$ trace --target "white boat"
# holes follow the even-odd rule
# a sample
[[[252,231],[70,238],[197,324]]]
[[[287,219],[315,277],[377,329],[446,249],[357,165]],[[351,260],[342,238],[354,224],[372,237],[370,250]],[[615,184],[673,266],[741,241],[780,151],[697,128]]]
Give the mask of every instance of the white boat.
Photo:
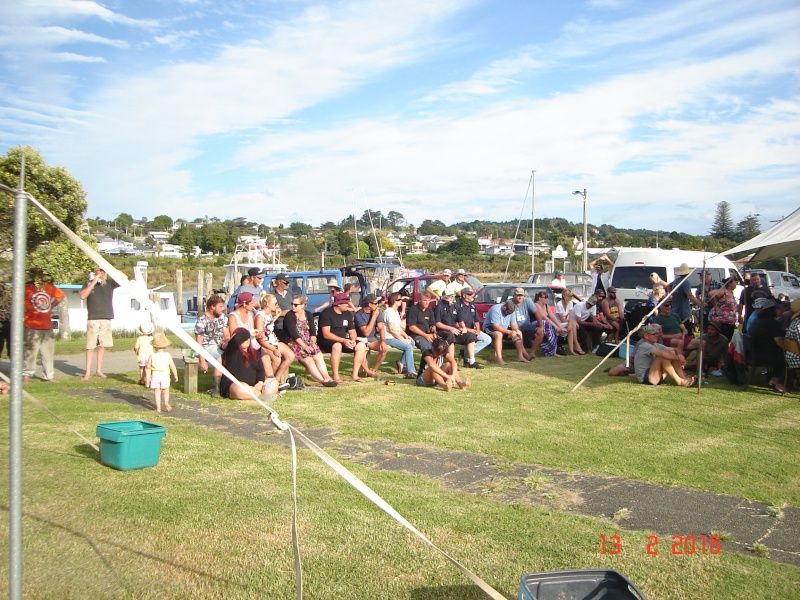
[[[151,312],[129,293],[119,286],[114,291],[112,299],[114,318],[111,322],[112,330],[117,331],[135,331],[142,323],[154,321]],[[85,300],[80,299],[79,294],[83,286],[79,284],[58,284],[57,287],[65,293],[63,303],[68,311],[69,326],[72,333],[76,334],[87,331],[87,310]],[[162,286],[158,288],[148,289],[145,282],[145,274],[148,264],[144,261],[139,261],[134,269],[134,283],[150,296],[157,293],[159,300],[160,313],[178,317],[174,292],[159,291]],[[60,326],[57,311],[53,313],[53,327],[57,331]],[[188,324],[193,330],[195,324]]]
[[[262,239],[246,243],[237,244],[231,260],[226,266],[226,271],[223,284],[223,288],[229,296],[240,284],[241,279],[249,269],[256,267],[267,273],[288,272],[289,265],[280,263],[280,257],[278,248],[268,246]]]

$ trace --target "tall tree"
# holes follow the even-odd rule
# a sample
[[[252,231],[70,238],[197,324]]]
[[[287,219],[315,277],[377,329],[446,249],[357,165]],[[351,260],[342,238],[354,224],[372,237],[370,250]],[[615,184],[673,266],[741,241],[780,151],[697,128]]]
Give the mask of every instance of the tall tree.
[[[393,229],[396,229],[403,225],[405,221],[405,217],[402,213],[393,210],[388,213],[386,219],[391,225]]]
[[[713,237],[725,239],[733,239],[734,233],[730,204],[726,201],[721,201],[717,204],[714,221],[710,233]]]
[[[749,213],[747,217],[740,221],[737,225],[732,239],[738,243],[744,242],[753,238],[761,233],[758,216]]]
[[[151,223],[152,227],[157,230],[163,230],[165,231],[171,228],[173,224],[172,218],[166,215],[157,215]]]
[[[21,158],[25,155],[25,188],[32,196],[70,229],[83,237],[90,245],[94,240],[85,237],[81,230],[87,205],[86,195],[80,183],[63,168],[48,166],[38,151],[28,146],[17,146],[8,150],[5,156],[0,157],[0,182],[16,189],[19,185]],[[36,210],[29,207],[27,222],[27,256],[29,267],[48,280],[58,283],[78,282],[94,266],[85,256]],[[8,193],[0,192],[0,256],[10,256],[13,244],[14,222],[14,198]]]

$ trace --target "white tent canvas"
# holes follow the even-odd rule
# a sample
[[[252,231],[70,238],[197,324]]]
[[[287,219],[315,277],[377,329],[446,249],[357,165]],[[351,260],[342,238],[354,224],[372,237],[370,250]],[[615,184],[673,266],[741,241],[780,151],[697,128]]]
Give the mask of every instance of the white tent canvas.
[[[800,255],[800,208],[771,228],[748,241],[722,253],[728,255],[749,252],[756,252],[749,262]]]

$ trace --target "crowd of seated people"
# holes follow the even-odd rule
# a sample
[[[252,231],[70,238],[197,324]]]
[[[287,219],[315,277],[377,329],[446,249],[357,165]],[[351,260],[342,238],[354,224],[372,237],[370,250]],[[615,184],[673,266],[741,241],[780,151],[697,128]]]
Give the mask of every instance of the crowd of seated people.
[[[475,292],[466,282],[462,268],[453,279],[450,269],[420,293],[418,303],[406,305],[398,292],[383,298],[367,293],[360,306],[354,306],[348,289],[342,289],[334,278],[329,281],[330,299],[313,313],[306,310],[308,299],[303,296],[290,297],[285,294],[285,278],[274,278],[275,293],[255,294],[245,287],[239,289],[228,318],[226,335],[241,348],[227,357],[251,382],[263,376],[260,387],[248,382],[252,391],[262,391],[282,381],[294,360],[303,365],[311,379],[328,388],[347,382],[363,383],[365,377],[377,379],[389,351],[397,349],[396,372],[423,386],[468,389],[470,381],[458,375],[458,367],[481,369],[480,355],[489,347],[486,358],[505,367],[504,348],[511,345],[518,361],[526,364],[539,356],[582,355],[597,350],[601,343],[619,344],[628,334],[625,311],[602,263],[614,264],[605,256],[592,263],[594,293],[579,302],[569,288],[557,286],[556,307],[548,307],[549,296],[545,291],[531,299],[523,288],[516,288],[510,300],[491,306],[482,323],[474,304]],[[759,356],[760,365],[770,370],[769,385],[782,393],[785,370],[800,371],[800,302],[776,302],[755,273],[738,301],[735,296],[736,278],[716,283],[708,272],[702,284],[695,290],[688,286],[689,267],[682,264],[669,284],[653,273],[649,308],[658,307],[640,323],[639,332],[631,337],[628,364],[606,369],[612,375],[635,375],[639,382],[657,386],[668,379],[681,386],[693,385],[697,377],[723,376],[737,327],[747,332],[753,353]],[[690,317],[694,306],[702,311],[703,331],[697,336]],[[343,353],[354,355],[349,380],[342,376],[341,361]],[[229,382],[221,388],[227,394],[242,395],[242,390],[231,391]],[[288,311],[282,309],[280,300],[291,303]],[[417,364],[414,351],[419,351],[423,357]],[[243,331],[247,333],[247,353]]]

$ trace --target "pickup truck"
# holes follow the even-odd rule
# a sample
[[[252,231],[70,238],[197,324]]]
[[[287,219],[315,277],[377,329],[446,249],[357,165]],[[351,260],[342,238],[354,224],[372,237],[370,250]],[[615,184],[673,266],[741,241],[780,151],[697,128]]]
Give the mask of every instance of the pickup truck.
[[[755,269],[753,270],[748,270],[746,274],[757,274],[761,275],[762,285],[768,286],[774,297],[777,298],[781,295],[787,296],[790,300],[800,297],[800,279],[796,276],[787,272],[771,271]]]

